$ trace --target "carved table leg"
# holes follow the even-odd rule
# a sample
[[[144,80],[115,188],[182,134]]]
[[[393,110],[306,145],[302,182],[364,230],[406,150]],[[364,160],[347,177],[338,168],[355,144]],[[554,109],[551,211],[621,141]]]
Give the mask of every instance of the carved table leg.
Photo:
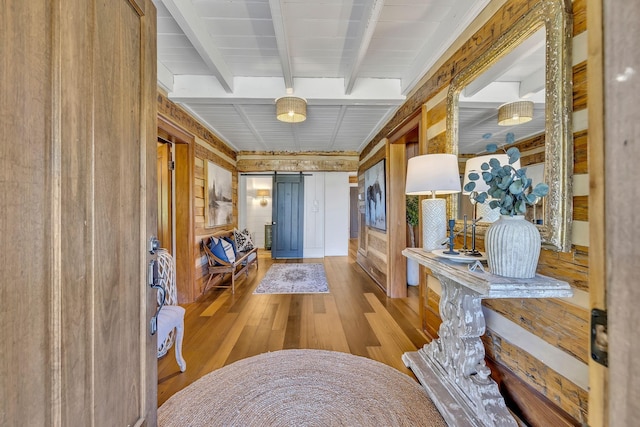
[[[449,425],[490,426],[518,426],[507,409],[496,383],[489,377],[490,371],[486,365],[484,347],[480,337],[485,333],[485,324],[480,295],[450,279],[436,275],[442,285],[440,308],[442,323],[439,330],[439,337],[416,352],[403,354],[403,360],[407,367],[411,368],[425,388]]]

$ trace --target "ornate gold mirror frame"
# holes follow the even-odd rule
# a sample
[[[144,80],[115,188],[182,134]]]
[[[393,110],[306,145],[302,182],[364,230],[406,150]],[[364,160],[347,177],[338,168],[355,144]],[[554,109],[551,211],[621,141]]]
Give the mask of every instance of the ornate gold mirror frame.
[[[546,34],[545,150],[544,180],[549,186],[549,193],[545,200],[546,205],[544,210],[543,225],[538,225],[544,248],[559,251],[569,251],[571,247],[573,157],[573,138],[571,122],[572,110],[571,26],[571,3],[560,0],[547,0],[538,3],[504,34],[484,53],[454,77],[448,91],[447,134],[447,152],[458,155],[458,101],[460,93],[465,86],[527,38],[544,26]],[[449,196],[449,218],[458,218],[458,197]],[[483,236],[490,223],[479,223],[475,233]],[[462,221],[456,221],[456,229],[462,229]]]

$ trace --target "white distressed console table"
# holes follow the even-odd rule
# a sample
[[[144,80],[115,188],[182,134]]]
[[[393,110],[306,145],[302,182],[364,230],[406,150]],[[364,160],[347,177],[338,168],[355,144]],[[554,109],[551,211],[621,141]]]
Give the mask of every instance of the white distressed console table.
[[[404,364],[413,371],[446,421],[451,426],[517,426],[516,421],[509,412],[495,382],[489,377],[490,371],[485,362],[485,351],[480,337],[485,333],[485,321],[481,304],[482,299],[509,298],[536,298],[569,297],[574,295],[569,283],[537,274],[533,279],[515,279],[498,276],[482,271],[470,272],[467,265],[447,260],[418,248],[407,248],[401,253],[431,270],[433,276],[440,280],[443,288],[439,306],[442,323],[439,329],[439,337],[418,351],[405,353],[402,357]]]

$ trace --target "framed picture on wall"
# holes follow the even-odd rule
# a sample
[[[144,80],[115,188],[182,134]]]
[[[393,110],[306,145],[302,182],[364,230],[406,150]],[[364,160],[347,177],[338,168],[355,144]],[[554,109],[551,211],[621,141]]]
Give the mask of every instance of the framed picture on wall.
[[[381,230],[386,231],[386,210],[385,167],[385,160],[383,159],[365,171],[364,176],[365,190],[364,194],[365,198],[365,213],[366,225]]]
[[[233,223],[232,177],[232,172],[217,165],[211,161],[206,161],[206,168],[205,207],[205,223],[207,227],[214,227]]]

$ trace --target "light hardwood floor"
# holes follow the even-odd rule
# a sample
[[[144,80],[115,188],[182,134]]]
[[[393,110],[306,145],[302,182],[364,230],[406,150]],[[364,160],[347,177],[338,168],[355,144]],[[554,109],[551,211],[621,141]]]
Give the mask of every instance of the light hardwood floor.
[[[185,330],[183,353],[187,363],[187,371],[181,374],[175,361],[173,349],[158,361],[158,406],[162,405],[169,397],[209,372],[239,360],[265,352],[286,349],[320,349],[340,351],[374,359],[396,368],[412,376],[411,371],[404,367],[400,356],[407,351],[415,351],[428,341],[420,329],[417,288],[410,286],[408,298],[390,299],[355,262],[355,241],[351,241],[349,257],[329,257],[322,259],[286,260],[272,261],[268,251],[260,250],[259,269],[251,268],[249,276],[238,279],[234,296],[229,289],[211,289],[197,302],[186,305]],[[326,294],[266,295],[252,295],[254,290],[273,262],[324,262],[330,292]]]

